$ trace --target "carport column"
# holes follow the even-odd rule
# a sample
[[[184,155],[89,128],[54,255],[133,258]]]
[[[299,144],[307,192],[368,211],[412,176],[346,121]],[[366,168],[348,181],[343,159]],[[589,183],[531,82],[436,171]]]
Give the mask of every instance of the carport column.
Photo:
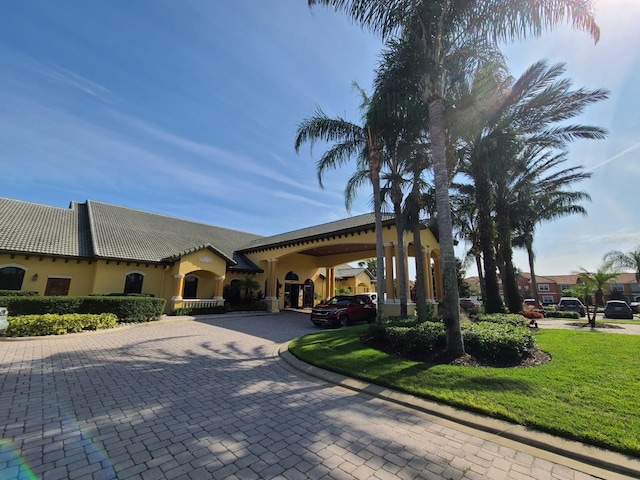
[[[393,267],[393,243],[384,243],[385,269],[385,289],[387,297],[386,300],[389,301],[395,301],[396,298],[394,286]]]
[[[440,257],[439,254],[434,260],[435,274],[436,300],[442,300],[443,296],[442,274]]]
[[[216,305],[224,305],[223,289],[225,277],[223,276],[219,276],[215,278],[215,283],[213,300],[216,302]]]
[[[185,274],[175,274],[174,277],[175,281],[174,282],[174,295],[170,298],[172,309],[175,310],[181,304],[183,299],[182,294],[184,286],[184,282]]]
[[[411,290],[409,278],[408,257],[408,243],[404,243],[404,253],[405,251],[404,260],[405,281],[406,289],[406,296],[408,303],[412,303],[411,294]]]
[[[332,267],[326,267],[327,274],[326,281],[326,292],[327,298],[332,298],[335,294],[335,269]]]
[[[433,273],[431,265],[431,248],[423,248],[423,272],[425,280],[425,297],[427,301],[433,301],[434,297],[433,292]]]
[[[270,312],[279,312],[279,307],[277,295],[277,265],[278,259],[267,259],[267,295],[265,299],[267,306],[267,310]]]

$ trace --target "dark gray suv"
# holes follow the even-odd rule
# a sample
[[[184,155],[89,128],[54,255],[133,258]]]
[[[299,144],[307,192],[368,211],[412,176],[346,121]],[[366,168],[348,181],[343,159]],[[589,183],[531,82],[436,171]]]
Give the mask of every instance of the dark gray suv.
[[[573,311],[578,312],[581,317],[585,317],[586,315],[585,307],[579,299],[575,297],[562,297],[559,301],[557,308],[558,311]]]

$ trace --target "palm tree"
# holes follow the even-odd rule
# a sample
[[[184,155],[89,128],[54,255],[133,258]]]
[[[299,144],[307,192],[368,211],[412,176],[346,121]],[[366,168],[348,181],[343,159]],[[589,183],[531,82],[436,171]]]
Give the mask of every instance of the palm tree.
[[[423,100],[428,107],[429,117],[429,131],[432,151],[443,277],[444,298],[442,312],[447,322],[447,351],[456,357],[464,354],[459,312],[459,302],[450,204],[448,195],[450,172],[447,163],[447,152],[444,101],[450,80],[448,68],[453,60],[459,62],[461,58],[471,58],[476,46],[488,41],[509,40],[540,34],[542,30],[550,28],[567,19],[577,28],[587,30],[597,42],[600,30],[594,20],[591,0],[308,0],[308,6],[325,5],[344,12],[357,23],[370,29],[386,39],[398,32],[417,38],[427,66],[421,83]]]
[[[319,140],[333,144],[322,156],[317,163],[317,173],[319,184],[323,189],[322,178],[324,171],[328,168],[336,168],[345,164],[353,157],[367,164],[371,183],[373,187],[373,195],[376,241],[376,258],[377,270],[376,274],[377,308],[377,319],[380,324],[383,319],[384,277],[384,256],[382,232],[382,220],[380,186],[381,155],[379,148],[379,130],[376,125],[365,121],[361,126],[341,118],[330,118],[318,107],[313,115],[304,119],[298,125],[294,149],[298,152],[303,143],[309,142],[312,149],[315,142]],[[368,98],[363,98],[363,111],[368,102]]]
[[[620,251],[611,251],[604,255],[604,260],[621,269],[630,269],[635,271],[636,282],[640,285],[640,244],[634,248],[636,249],[626,253]]]
[[[577,202],[590,200],[589,194],[582,191],[567,191],[563,188],[574,182],[587,178],[590,175],[573,168],[563,170],[537,182],[537,186],[522,187],[517,193],[517,198],[513,207],[514,235],[512,242],[514,247],[524,248],[527,253],[533,292],[537,301],[537,293],[538,289],[535,271],[535,254],[533,248],[535,229],[538,224],[575,214],[587,215],[586,209]],[[551,164],[558,164],[565,160],[566,152],[562,152],[554,156],[549,153],[543,154],[551,157]]]
[[[613,269],[612,264],[604,263],[594,272],[590,272],[582,267],[580,267],[580,271],[577,273],[582,280],[585,286],[585,307],[587,311],[587,317],[591,327],[595,329],[595,321],[597,306],[603,302],[604,295],[603,290],[605,285],[612,282],[615,278],[619,276],[620,272]],[[588,293],[590,291],[595,292],[593,317],[590,317],[588,305]]]
[[[554,155],[552,150],[563,150],[568,142],[578,139],[602,139],[607,135],[606,130],[594,126],[558,124],[576,116],[583,112],[587,105],[607,98],[608,92],[602,89],[592,90],[583,89],[571,90],[571,81],[561,78],[565,70],[563,63],[549,66],[544,60],[533,64],[513,85],[495,84],[506,91],[490,113],[478,137],[474,139],[468,154],[469,169],[476,186],[477,201],[479,205],[494,203],[497,237],[497,243],[503,277],[504,293],[510,312],[518,312],[522,308],[512,250],[512,212],[518,196],[531,191],[536,198],[550,189],[566,188],[570,183],[589,177],[578,169],[568,169],[556,174],[550,173],[565,159],[563,155]],[[493,220],[483,208],[479,210],[481,238],[485,238],[487,234],[482,232]],[[490,254],[482,247],[486,262]]]

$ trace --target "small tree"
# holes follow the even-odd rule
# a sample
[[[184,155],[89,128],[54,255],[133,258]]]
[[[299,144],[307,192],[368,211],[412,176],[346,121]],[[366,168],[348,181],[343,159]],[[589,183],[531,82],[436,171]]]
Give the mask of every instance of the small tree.
[[[596,314],[598,304],[602,303],[604,296],[603,287],[616,278],[619,274],[610,263],[604,263],[594,272],[590,272],[581,267],[581,271],[577,273],[583,281],[583,285],[574,287],[583,292],[585,300],[585,309],[587,314],[587,318],[591,327],[595,329],[596,321]],[[586,300],[592,294],[594,294],[593,317],[592,319],[589,312],[589,306]]]

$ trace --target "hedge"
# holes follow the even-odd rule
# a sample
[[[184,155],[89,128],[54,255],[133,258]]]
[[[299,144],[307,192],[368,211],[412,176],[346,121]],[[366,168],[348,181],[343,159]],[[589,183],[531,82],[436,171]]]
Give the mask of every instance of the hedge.
[[[166,300],[160,298],[128,296],[124,297],[106,296],[108,297],[91,296],[6,296],[0,298],[0,306],[7,306],[11,316],[54,314],[60,315],[77,313],[90,314],[114,313],[120,322],[144,322],[159,319],[163,312]]]
[[[578,312],[570,311],[546,311],[545,309],[544,315],[545,317],[550,318],[576,319],[577,319],[581,318]]]
[[[463,324],[462,328],[465,350],[470,354],[484,360],[505,361],[510,362],[522,360],[534,346],[533,336],[528,328],[506,323],[479,322],[475,323]]]
[[[526,319],[519,315],[502,315],[487,316],[493,321],[486,321],[462,324],[462,333],[466,351],[480,359],[496,361],[500,363],[508,363],[518,361],[525,357],[534,346],[533,336],[529,329]],[[444,350],[446,346],[446,326],[441,322],[433,322],[415,323],[415,319],[411,319],[386,321],[382,324],[372,324],[369,331],[377,340],[391,345],[395,350],[411,355],[415,354],[436,353]]]
[[[75,333],[90,330],[113,328],[117,325],[117,317],[111,313],[105,313],[101,314],[72,314],[58,315],[54,314],[34,315],[29,315],[8,317],[9,326],[4,334],[9,337],[39,336],[52,335],[60,335],[68,333]]]
[[[9,296],[37,296],[39,292],[35,291],[30,291],[12,290],[0,289],[0,297]]]
[[[487,322],[499,324],[527,327],[529,323],[528,320],[519,314],[512,314],[498,313],[496,314],[483,314],[478,317],[478,322]]]

